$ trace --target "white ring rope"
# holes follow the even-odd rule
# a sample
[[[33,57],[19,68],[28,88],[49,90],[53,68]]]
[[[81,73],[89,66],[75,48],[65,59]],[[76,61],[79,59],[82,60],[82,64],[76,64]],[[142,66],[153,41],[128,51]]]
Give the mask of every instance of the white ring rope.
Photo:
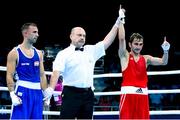
[[[179,115],[180,114],[180,110],[171,110],[159,111],[155,110],[157,111],[150,111],[150,115],[177,115],[175,114]],[[180,70],[173,70],[169,71],[152,71],[146,73],[149,75],[167,75],[176,74],[180,74]],[[167,94],[168,93],[180,93],[180,89],[174,89],[172,90],[148,90],[149,95],[150,94],[165,93]],[[94,78],[111,77],[122,77],[122,73],[106,73],[108,74],[104,74],[94,75]],[[93,115],[119,115],[119,111],[95,111],[94,113],[93,111]],[[96,96],[101,95],[119,95],[122,93],[119,91],[115,91],[111,92],[95,92],[95,94]],[[55,111],[43,111],[43,115],[59,115],[60,113],[61,112]],[[7,109],[0,109],[0,114],[4,114],[8,113],[9,115],[11,112],[11,110]],[[6,87],[0,87],[0,91],[8,91],[8,88]],[[6,71],[7,69],[6,67],[2,66],[0,66],[0,71]],[[46,76],[47,75],[51,75],[52,73],[53,72],[45,71]],[[54,94],[59,94],[60,96],[61,92],[57,91],[54,91]]]
[[[179,115],[180,114],[180,110],[167,110],[161,111],[155,110],[157,111],[150,111],[150,115]],[[119,111],[95,111],[94,110],[93,115],[119,115]],[[58,111],[43,111],[43,115],[60,115],[60,112]],[[11,112],[11,110],[5,109],[0,109],[0,114],[10,114]]]
[[[151,94],[161,94],[176,93],[180,93],[180,89],[173,89],[169,90],[148,90],[148,93]],[[97,96],[101,96],[114,95],[119,95],[122,93],[119,91],[114,91],[112,92],[95,92],[93,93]],[[0,87],[0,91],[8,91],[8,88],[6,87]],[[54,93],[52,94],[57,95],[61,95],[61,91],[54,91]]]
[[[172,70],[168,71],[148,71],[147,74],[150,75],[169,75],[176,74],[180,74],[180,70]],[[122,73],[108,73],[104,74],[94,75],[94,78],[111,77],[122,77]],[[8,69],[6,67],[2,66],[0,66],[0,71],[5,71]],[[47,71],[45,71],[46,75],[51,75],[52,73],[53,72]]]

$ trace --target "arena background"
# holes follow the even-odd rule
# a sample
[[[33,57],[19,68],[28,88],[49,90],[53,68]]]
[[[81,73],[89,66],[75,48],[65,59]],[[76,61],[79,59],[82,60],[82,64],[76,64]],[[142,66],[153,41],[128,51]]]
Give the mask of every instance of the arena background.
[[[6,54],[2,54],[22,41],[20,30],[21,25],[26,22],[35,22],[38,24],[40,37],[36,45],[34,45],[40,49],[43,49],[47,46],[58,44],[63,48],[68,46],[70,42],[69,38],[69,34],[72,27],[76,26],[80,26],[84,27],[87,32],[87,44],[93,44],[103,39],[109,31],[114,23],[118,15],[119,3],[126,9],[126,22],[125,26],[126,30],[126,39],[128,40],[130,35],[134,32],[140,32],[144,37],[145,44],[143,52],[145,54],[151,54],[159,57],[162,53],[160,45],[161,45],[164,36],[167,36],[167,40],[171,43],[170,58],[170,63],[168,66],[168,68],[176,69],[178,63],[180,47],[179,46],[179,38],[178,31],[180,23],[179,24],[178,4],[174,0],[170,1],[170,0],[165,1],[161,0],[138,0],[134,1],[130,0],[109,0],[105,1],[95,0],[71,0],[57,1],[59,0],[51,1],[39,1],[32,0],[30,1],[6,1],[1,4],[0,12],[1,32],[1,42],[0,46],[1,48],[0,57],[6,57]],[[118,39],[114,42],[107,51],[106,57],[113,56],[113,57],[117,55],[117,47]],[[113,51],[113,55],[111,51]],[[3,65],[5,65],[3,61]]]
[[[39,30],[39,34],[40,36],[35,46],[40,49],[47,52],[47,50],[54,51],[51,55],[53,55],[52,59],[45,58],[47,63],[45,66],[46,70],[51,70],[51,62],[57,52],[54,48],[62,49],[68,46],[70,42],[69,35],[71,28],[77,26],[81,26],[86,29],[87,35],[86,44],[94,44],[99,41],[103,39],[107,33],[108,33],[115,22],[118,16],[119,5],[122,4],[122,7],[126,9],[126,21],[125,25],[126,33],[126,39],[128,40],[130,35],[134,32],[139,32],[144,36],[144,40],[145,44],[142,53],[145,54],[149,54],[155,56],[161,56],[163,51],[160,46],[162,44],[164,36],[167,36],[167,40],[171,43],[169,62],[167,66],[155,67],[150,66],[148,69],[150,71],[157,70],[178,70],[180,67],[180,49],[179,45],[180,41],[179,34],[180,23],[179,12],[179,7],[177,1],[173,0],[165,0],[167,1],[159,0],[105,0],[107,1],[99,0],[64,0],[44,1],[32,0],[30,1],[5,1],[0,4],[0,16],[1,30],[0,59],[0,66],[6,66],[6,57],[8,52],[15,46],[22,42],[22,38],[20,29],[21,25],[27,22],[33,22],[37,23]],[[119,68],[119,61],[117,53],[118,47],[118,41],[117,37],[113,44],[109,47],[107,51],[107,55],[103,58],[104,62],[103,66],[104,70],[103,72],[121,72]],[[155,83],[163,86],[179,84],[179,75],[171,76],[171,80],[163,80],[166,79],[170,79],[165,76],[160,78],[158,77],[153,78],[149,82],[150,85]],[[5,85],[5,79],[1,79],[1,84]],[[111,84],[111,82],[107,82],[107,84]],[[158,82],[156,81],[158,78]]]

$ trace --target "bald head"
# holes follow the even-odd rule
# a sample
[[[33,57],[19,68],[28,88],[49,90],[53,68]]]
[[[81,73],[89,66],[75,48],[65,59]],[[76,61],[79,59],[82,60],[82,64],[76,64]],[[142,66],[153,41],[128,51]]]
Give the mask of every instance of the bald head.
[[[81,27],[76,27],[72,28],[70,36],[71,42],[72,44],[78,47],[80,47],[84,45],[85,43],[86,34],[85,30]]]
[[[71,34],[75,34],[73,33],[80,31],[85,33],[85,30],[81,27],[74,27],[73,29],[72,27]]]

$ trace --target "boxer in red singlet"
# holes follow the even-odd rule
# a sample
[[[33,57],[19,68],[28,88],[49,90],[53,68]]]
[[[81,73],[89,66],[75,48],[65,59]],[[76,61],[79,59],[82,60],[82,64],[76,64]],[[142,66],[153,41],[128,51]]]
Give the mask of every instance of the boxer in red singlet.
[[[130,38],[129,42],[130,52],[127,51],[126,46],[125,33],[124,24],[121,24],[119,28],[119,49],[118,53],[120,60],[123,79],[121,86],[121,91],[122,93],[120,97],[119,118],[122,119],[150,119],[149,112],[149,108],[148,93],[147,84],[148,80],[147,73],[146,69],[148,65],[166,65],[168,62],[168,53],[170,46],[170,44],[166,41],[166,37],[164,37],[164,41],[162,45],[161,46],[164,52],[162,58],[156,57],[154,57],[150,55],[141,55],[140,53],[143,47],[143,36],[138,33],[133,33]]]

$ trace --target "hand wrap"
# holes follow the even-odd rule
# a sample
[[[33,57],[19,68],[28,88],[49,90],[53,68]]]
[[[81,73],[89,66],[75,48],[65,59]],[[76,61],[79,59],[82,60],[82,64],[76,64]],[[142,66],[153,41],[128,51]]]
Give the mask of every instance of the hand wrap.
[[[14,91],[12,91],[11,90],[10,95],[12,101],[12,105],[16,106],[22,104],[22,100],[16,95]]]

